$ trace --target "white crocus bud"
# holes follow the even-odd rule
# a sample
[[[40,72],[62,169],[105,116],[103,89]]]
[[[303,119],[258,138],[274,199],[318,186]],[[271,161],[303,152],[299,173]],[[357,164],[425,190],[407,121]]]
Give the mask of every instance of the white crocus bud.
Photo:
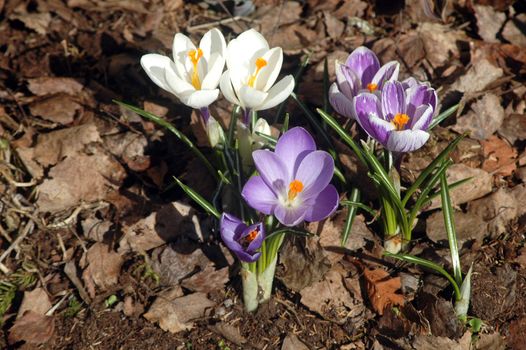
[[[251,111],[258,111],[272,108],[285,100],[292,93],[294,86],[294,78],[289,74],[274,85],[280,72],[283,60],[283,53],[280,47],[270,49],[268,44],[264,37],[253,28],[240,34],[237,38],[230,41],[227,48],[226,61],[227,69],[221,77],[220,86],[222,92],[227,100],[242,107],[246,115]],[[248,117],[243,121],[248,125]]]
[[[226,45],[224,37],[218,29],[213,29],[205,33],[197,48],[188,37],[180,33],[175,35],[173,45],[173,61],[170,57],[157,54],[148,54],[141,57],[141,65],[153,82],[161,88],[175,95],[183,104],[196,109],[206,108],[218,98],[219,92],[218,86],[225,63]]]
[[[259,118],[256,122],[252,133],[253,143],[252,149],[254,150],[259,149],[265,146],[268,142],[264,137],[260,136],[260,134],[271,136],[271,128],[267,121],[263,118]]]
[[[217,145],[224,144],[225,138],[224,132],[220,124],[212,117],[210,117],[207,122],[207,132],[209,139],[210,144],[212,148],[215,148]]]

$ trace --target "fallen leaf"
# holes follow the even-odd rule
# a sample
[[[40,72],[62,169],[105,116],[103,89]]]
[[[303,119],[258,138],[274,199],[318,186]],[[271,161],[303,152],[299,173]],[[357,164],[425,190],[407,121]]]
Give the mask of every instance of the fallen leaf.
[[[504,26],[502,33],[502,37],[510,42],[515,45],[522,47],[526,47],[526,37],[524,33],[524,29],[521,30],[520,28],[524,28],[526,24],[526,14],[520,13],[515,17],[508,20]]]
[[[511,321],[509,325],[509,336],[507,340],[509,347],[514,350],[524,350],[526,342],[526,316],[518,319]]]
[[[84,270],[82,276],[88,292],[91,298],[95,297],[96,293],[96,286],[102,290],[106,290],[117,283],[120,275],[120,271],[124,260],[121,254],[113,251],[111,249],[108,245],[98,242],[91,246],[85,256],[85,263],[87,266]]]
[[[155,250],[152,254],[152,268],[160,277],[161,281],[164,285],[171,286],[179,285],[183,279],[187,278],[199,271],[203,271],[211,262],[201,249],[196,249],[194,245],[188,244],[184,245],[180,244],[171,244],[165,247]]]
[[[9,332],[8,340],[10,344],[14,344],[23,341],[27,343],[36,345],[43,344],[49,341],[54,334],[55,328],[54,317],[42,315],[34,311],[28,310],[19,318],[15,322]]]
[[[521,141],[526,140],[526,114],[511,114],[505,118],[501,128],[498,130],[498,134],[506,139],[510,144],[514,144],[517,140]]]
[[[388,272],[382,269],[365,269],[364,273],[369,299],[374,309],[378,314],[382,315],[386,307],[397,305],[399,306],[405,304],[405,299],[403,295],[396,293],[401,287],[401,282],[400,277],[391,277]]]
[[[38,96],[54,95],[55,94],[64,93],[72,96],[76,96],[81,92],[84,87],[82,83],[72,78],[64,77],[38,77],[40,78],[28,79],[28,89],[34,94]]]
[[[329,36],[330,37],[335,40],[342,36],[343,33],[345,28],[345,24],[342,22],[330,12],[326,11],[324,13],[325,23],[326,29]]]
[[[503,76],[504,73],[501,67],[497,67],[484,58],[476,60],[468,70],[465,75],[461,76],[451,87],[451,90],[454,90],[467,93],[483,91],[487,86]]]
[[[207,309],[214,307],[215,303],[207,298],[205,293],[195,293],[181,297],[171,291],[168,291],[158,296],[144,317],[151,322],[158,323],[163,330],[175,333],[193,328],[193,320],[203,317]]]
[[[460,340],[451,339],[446,337],[439,337],[431,335],[420,335],[416,337],[412,343],[413,348],[417,350],[434,350],[438,349],[459,350],[470,350],[471,346],[471,340],[472,334],[468,330]]]
[[[247,342],[247,339],[241,335],[239,328],[229,323],[224,322],[220,322],[213,325],[213,326],[208,327],[217,333],[222,336],[227,340],[241,347]]]
[[[471,110],[465,115],[457,119],[457,124],[452,128],[459,133],[470,132],[470,137],[479,140],[486,140],[500,128],[504,120],[505,113],[499,97],[492,93],[484,94],[481,99],[476,102],[471,106]]]
[[[308,348],[303,342],[301,342],[297,336],[293,334],[288,334],[283,341],[281,348],[281,350],[309,350],[309,346]]]
[[[14,20],[18,20],[22,22],[26,27],[33,30],[41,35],[46,35],[48,31],[49,26],[51,22],[51,16],[49,12],[45,13],[33,13],[13,14],[9,16],[9,19]]]
[[[485,160],[482,167],[486,171],[492,173],[495,175],[508,176],[516,169],[515,159],[516,160],[518,154],[517,150],[513,148],[506,142],[496,136],[491,136],[488,140],[480,142],[482,143]]]
[[[36,288],[33,290],[24,292],[24,297],[20,306],[18,313],[17,318],[21,318],[26,311],[31,311],[40,315],[44,315],[53,307],[46,292],[43,288]]]
[[[99,219],[92,215],[85,219],[81,223],[82,231],[85,237],[93,241],[103,242],[104,236],[110,229],[113,223],[109,221]]]
[[[223,289],[225,284],[229,281],[229,268],[225,267],[221,269],[216,270],[214,266],[210,263],[201,271],[182,281],[181,285],[185,288],[195,292],[199,292],[208,293],[215,290]]]
[[[32,115],[41,117],[46,120],[63,125],[67,125],[72,123],[78,115],[82,112],[83,108],[76,100],[75,98],[65,94],[58,94],[45,99],[36,101],[29,106]]]
[[[421,312],[428,321],[430,328],[430,333],[436,336],[457,339],[462,333],[463,328],[456,315],[453,304],[448,300],[446,300],[433,294],[425,293],[421,293],[418,297],[417,303],[421,304],[423,308]]]
[[[447,26],[437,23],[424,22],[418,26],[417,31],[424,44],[427,59],[435,69],[451,63],[454,58],[458,58],[460,55],[457,42],[468,41],[468,39],[463,31],[457,30],[453,30]]]
[[[496,37],[500,30],[506,19],[506,14],[502,12],[496,11],[493,7],[489,6],[479,5],[474,5],[473,8],[475,12],[475,16],[477,21],[478,33],[483,40],[487,42],[500,42]]]
[[[478,338],[475,343],[474,350],[505,350],[507,343],[503,336],[497,331],[492,332],[494,333],[482,333],[482,332],[478,334]],[[524,339],[524,344],[526,344],[526,339]],[[511,329],[511,324],[510,327]]]

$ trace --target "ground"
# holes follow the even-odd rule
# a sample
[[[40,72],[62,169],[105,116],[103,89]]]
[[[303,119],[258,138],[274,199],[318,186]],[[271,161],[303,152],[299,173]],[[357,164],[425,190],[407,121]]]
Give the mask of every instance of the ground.
[[[502,0],[408,1],[318,0],[297,1],[255,0],[235,8],[232,1],[127,0],[0,0],[0,348],[49,349],[432,349],[526,349],[526,207],[526,86],[526,6],[522,1]],[[405,156],[401,168],[402,183],[408,185],[455,136],[467,133],[452,155],[454,164],[447,173],[450,182],[471,177],[469,182],[451,191],[464,274],[473,265],[471,303],[467,325],[458,321],[454,313],[452,290],[445,279],[425,269],[383,257],[380,225],[368,212],[358,213],[346,246],[339,245],[347,209],[340,208],[334,216],[321,223],[305,226],[313,235],[308,238],[290,235],[282,248],[272,300],[253,313],[243,311],[238,262],[219,240],[216,221],[210,218],[173,183],[174,175],[209,199],[215,194],[215,182],[199,160],[170,132],[117,105],[114,100],[130,103],[167,119],[199,145],[208,158],[215,159],[197,115],[150,81],[138,63],[142,54],[154,52],[170,54],[174,34],[181,31],[197,41],[208,29],[219,27],[228,39],[251,27],[261,31],[272,46],[281,46],[285,52],[282,74],[296,74],[308,57],[308,63],[298,76],[296,95],[312,110],[326,105],[324,75],[325,58],[330,82],[334,80],[334,61],[343,61],[353,49],[363,44],[376,52],[382,62],[401,61],[400,77],[427,81],[437,89],[442,111],[458,103],[458,111],[434,129],[426,147]],[[410,252],[451,268],[440,201],[430,203],[420,214]],[[371,184],[348,148],[332,134],[345,175],[365,188]],[[310,129],[323,148],[323,140],[295,102],[290,98],[286,106],[292,124]],[[212,107],[212,114],[227,126],[232,107],[222,98]],[[269,109],[261,114],[272,123],[278,111]],[[362,200],[374,206],[377,200],[366,190]]]

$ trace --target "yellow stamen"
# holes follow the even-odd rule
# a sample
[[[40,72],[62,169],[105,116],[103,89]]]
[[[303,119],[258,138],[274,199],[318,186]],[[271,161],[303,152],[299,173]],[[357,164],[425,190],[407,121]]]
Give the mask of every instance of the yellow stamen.
[[[200,48],[196,50],[193,49],[188,52],[188,55],[193,65],[193,69],[191,78],[191,82],[194,87],[197,91],[201,89],[201,84],[198,71],[198,63],[203,54],[202,50]]]
[[[245,237],[246,241],[250,243],[251,242],[256,238],[259,232],[256,228],[255,230],[253,230]]]
[[[291,201],[295,199],[298,194],[299,193],[303,191],[304,186],[302,182],[298,180],[294,180],[289,184],[288,199],[290,201]]]
[[[408,122],[409,122],[410,118],[407,114],[397,113],[391,122],[396,128],[398,130],[403,130],[403,129]]]
[[[257,58],[255,63],[256,67],[255,73],[252,75],[250,77],[247,84],[248,86],[253,87],[258,74],[259,74],[260,70],[267,65],[267,61],[264,59],[260,57],[258,58]]]
[[[378,85],[374,83],[371,83],[367,84],[367,89],[372,93],[377,90],[378,86]]]

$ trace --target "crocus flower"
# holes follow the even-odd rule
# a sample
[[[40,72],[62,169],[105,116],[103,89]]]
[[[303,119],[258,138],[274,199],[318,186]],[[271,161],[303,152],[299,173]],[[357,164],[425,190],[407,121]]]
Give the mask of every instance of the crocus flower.
[[[294,80],[292,76],[288,75],[274,85],[281,69],[283,58],[283,53],[281,47],[270,48],[264,37],[253,28],[240,34],[237,38],[230,41],[228,45],[226,59],[227,69],[221,77],[220,86],[222,92],[227,100],[242,107],[245,113],[245,124],[247,124],[249,112],[269,109],[284,101],[291,93],[294,87]]]
[[[283,134],[276,144],[275,151],[265,150],[258,150],[253,152],[253,160],[259,175],[251,177],[245,185],[242,191],[242,196],[251,207],[267,215],[274,215],[283,225],[294,226],[304,221],[319,221],[331,215],[337,209],[339,198],[336,188],[330,184],[334,171],[334,160],[327,152],[317,150],[314,140],[306,130],[300,127],[296,127]]]
[[[264,226],[261,222],[250,226],[248,226],[241,220],[231,214],[223,213],[220,220],[220,231],[221,237],[226,246],[243,262],[252,262],[257,261],[261,253],[256,251],[261,247],[264,240]]]
[[[341,115],[351,118],[355,118],[355,114],[353,110],[353,98],[361,92],[367,91],[372,93],[376,93],[380,92],[386,81],[397,80],[399,72],[399,63],[395,61],[388,62],[381,67],[378,59],[374,52],[365,47],[357,47],[348,57],[344,65],[336,61],[336,77],[337,81],[331,85],[329,92],[329,100],[334,109]]]
[[[218,85],[225,64],[226,42],[220,30],[214,28],[206,33],[201,40],[197,48],[188,37],[180,33],[175,34],[173,45],[173,61],[170,57],[157,54],[148,54],[141,57],[141,65],[153,82],[161,88],[175,95],[183,104],[196,109],[200,109],[206,123],[209,117],[208,106],[218,98],[219,92]]]
[[[436,105],[436,94],[433,89],[421,84],[405,89],[402,83],[395,81],[385,83],[381,93],[381,98],[371,93],[362,93],[354,99],[354,108],[356,112],[357,120],[364,130],[387,149],[394,152],[408,152],[413,151],[423,146],[430,136],[427,130],[432,120]]]

